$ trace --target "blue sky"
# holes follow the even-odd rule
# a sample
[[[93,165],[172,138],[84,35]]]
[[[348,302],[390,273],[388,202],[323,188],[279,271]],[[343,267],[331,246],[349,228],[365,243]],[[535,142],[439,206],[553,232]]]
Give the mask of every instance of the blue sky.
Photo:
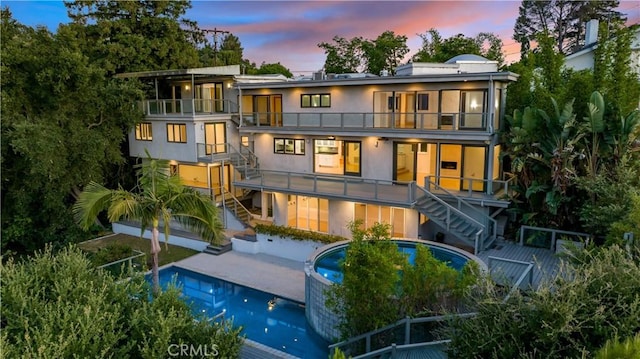
[[[244,48],[244,57],[258,64],[264,62],[280,62],[295,73],[308,73],[319,70],[323,66],[325,54],[316,44],[324,41],[329,42],[336,35],[348,38],[359,36],[374,39],[384,31],[391,30],[398,34],[407,36],[412,55],[420,48],[421,40],[417,34],[424,33],[431,28],[436,28],[445,38],[460,33],[474,37],[480,32],[492,32],[500,37],[505,45],[503,49],[508,61],[517,59],[520,47],[511,37],[520,1],[305,1],[264,1],[192,1],[192,8],[186,13],[186,18],[197,21],[201,28],[226,30],[238,36]],[[54,32],[59,23],[69,23],[63,1],[1,1],[2,7],[8,6],[16,20],[30,26],[44,25]],[[630,23],[640,23],[640,1],[622,1],[619,10],[627,14]]]

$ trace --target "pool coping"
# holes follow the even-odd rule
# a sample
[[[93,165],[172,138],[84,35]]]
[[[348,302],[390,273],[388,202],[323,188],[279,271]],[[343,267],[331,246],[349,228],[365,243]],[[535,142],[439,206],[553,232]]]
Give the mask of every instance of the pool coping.
[[[330,285],[334,284],[336,282],[331,281],[318,273],[315,269],[315,263],[321,255],[334,249],[349,244],[353,240],[345,240],[323,246],[319,248],[310,255],[305,262],[304,270],[306,276],[310,276],[321,281],[323,284]],[[468,252],[456,247],[442,243],[422,239],[406,238],[394,238],[389,239],[395,242],[405,242],[422,244],[454,252],[476,262],[484,273],[490,273],[487,264],[480,258]]]

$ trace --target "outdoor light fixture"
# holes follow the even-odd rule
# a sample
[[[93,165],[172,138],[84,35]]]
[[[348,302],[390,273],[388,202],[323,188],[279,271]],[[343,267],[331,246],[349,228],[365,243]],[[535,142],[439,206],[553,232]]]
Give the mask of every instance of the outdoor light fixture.
[[[190,90],[190,86],[189,85],[185,85],[185,90],[189,91]]]
[[[335,140],[335,136],[328,136],[327,138],[330,140]]]

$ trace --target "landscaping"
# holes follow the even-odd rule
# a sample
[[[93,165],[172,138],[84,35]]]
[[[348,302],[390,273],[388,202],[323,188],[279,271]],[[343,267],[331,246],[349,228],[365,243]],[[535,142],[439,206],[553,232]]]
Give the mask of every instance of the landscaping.
[[[99,261],[94,261],[95,265],[101,265],[131,256],[135,250],[145,253],[148,262],[150,255],[150,249],[149,240],[124,234],[114,234],[80,243],[78,247],[84,251],[90,253],[90,258],[95,258]],[[169,244],[161,244],[162,249],[159,255],[159,264],[160,266],[184,259],[200,252],[194,250]],[[109,261],[99,260],[106,257],[110,260]],[[120,254],[114,257],[113,254]]]

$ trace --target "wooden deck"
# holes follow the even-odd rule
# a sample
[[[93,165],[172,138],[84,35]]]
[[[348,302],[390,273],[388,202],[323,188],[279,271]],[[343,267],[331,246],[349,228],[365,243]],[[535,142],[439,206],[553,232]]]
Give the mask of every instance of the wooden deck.
[[[406,182],[379,180],[374,180],[345,176],[294,173],[277,171],[261,171],[259,176],[241,180],[233,183],[237,187],[259,190],[263,190],[324,197],[390,205],[410,208],[415,200],[416,193],[411,193],[411,186]],[[458,191],[452,190],[448,192],[474,203],[482,203],[493,206],[506,207],[509,202],[501,200],[501,193],[493,195],[480,192]],[[441,194],[446,198],[446,194]]]
[[[490,262],[489,257],[497,257],[529,263],[534,263],[532,282],[533,288],[537,288],[542,280],[550,277],[555,274],[560,263],[560,258],[552,251],[548,249],[523,246],[511,242],[501,241],[497,241],[493,247],[476,255],[489,266]],[[495,261],[491,261],[492,267],[492,277],[500,282],[508,281],[515,282],[518,278],[526,266]]]

